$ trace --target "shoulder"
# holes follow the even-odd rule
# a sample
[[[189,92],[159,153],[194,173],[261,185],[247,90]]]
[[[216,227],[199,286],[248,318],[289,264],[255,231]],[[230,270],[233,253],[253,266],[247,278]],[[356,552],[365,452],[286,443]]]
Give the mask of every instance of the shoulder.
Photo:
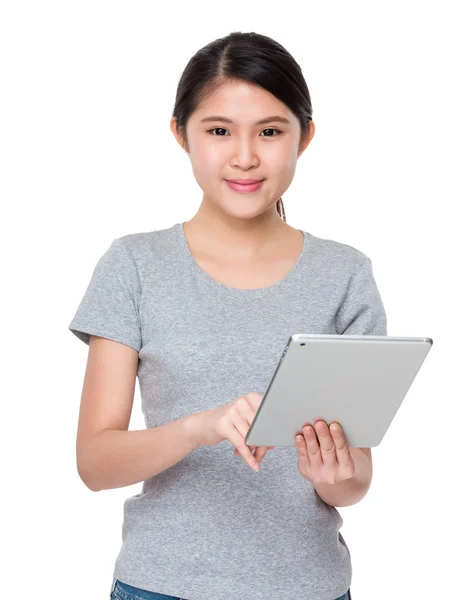
[[[169,249],[171,249],[176,239],[176,225],[170,227],[156,230],[129,233],[114,239],[112,244],[116,244],[124,252],[128,252],[137,261],[141,261],[150,257],[151,253],[158,253],[162,255]]]
[[[331,270],[335,269],[341,271],[343,270],[353,272],[358,269],[365,263],[371,260],[364,252],[353,246],[333,239],[329,239],[315,236],[308,232],[310,247],[310,252],[321,267],[326,266]]]
[[[151,276],[158,273],[162,278],[174,273],[177,268],[177,260],[180,256],[180,246],[177,242],[178,238],[177,224],[167,228],[125,234],[113,240],[112,246],[116,247],[115,254],[116,258],[123,266],[124,270],[128,269],[130,276],[139,280],[142,289]]]

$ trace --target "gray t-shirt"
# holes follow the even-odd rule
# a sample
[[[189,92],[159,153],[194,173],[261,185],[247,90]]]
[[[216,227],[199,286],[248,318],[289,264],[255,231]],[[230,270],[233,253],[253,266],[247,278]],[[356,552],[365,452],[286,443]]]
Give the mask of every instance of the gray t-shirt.
[[[138,377],[146,428],[156,427],[192,413],[216,408],[251,391],[264,395],[289,336],[295,333],[387,335],[386,315],[368,257],[351,246],[305,233],[303,251],[291,271],[280,281],[266,288],[243,290],[219,283],[197,266],[187,243],[181,222],[167,229],[129,234],[115,239],[99,260],[69,329],[87,345],[91,334],[129,345],[139,352]],[[258,473],[233,453],[233,444],[226,440],[214,447],[202,446],[167,470],[143,482],[142,491],[124,501],[123,543],[115,563],[113,578],[148,591],[194,600],[294,600],[298,597],[333,600],[345,593],[351,585],[352,570],[349,550],[339,530],[344,523],[337,509],[323,502],[310,483],[297,470],[297,448],[279,446],[267,454]]]

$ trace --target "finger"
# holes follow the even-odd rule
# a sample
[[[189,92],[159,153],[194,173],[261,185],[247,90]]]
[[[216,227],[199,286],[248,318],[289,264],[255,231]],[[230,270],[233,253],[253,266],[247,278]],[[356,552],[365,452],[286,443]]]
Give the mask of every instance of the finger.
[[[330,432],[334,441],[336,449],[336,455],[338,464],[342,467],[345,467],[351,469],[353,465],[353,461],[347,441],[345,435],[341,426],[337,423],[332,423],[330,426]]]
[[[259,464],[261,463],[265,456],[268,451],[268,447],[266,446],[259,446],[254,454],[255,458]]]
[[[270,451],[274,449],[276,447],[272,446],[263,446],[263,448],[267,448],[268,451]],[[250,448],[252,451],[256,450],[257,447],[255,446],[250,446]],[[236,454],[236,450],[235,448],[235,452]]]
[[[245,438],[249,430],[256,413],[256,409],[252,405],[249,400],[244,397],[243,402],[236,405],[235,412],[234,416],[236,416],[235,423],[237,424],[237,428],[243,436]],[[251,448],[256,448],[256,446],[252,446]]]
[[[242,435],[238,432],[236,428],[232,426],[228,434],[228,438],[245,461],[253,470],[259,470],[259,466],[249,447],[245,443]]]
[[[298,453],[298,462],[302,465],[303,471],[308,472],[308,474],[310,470],[310,466],[309,457],[307,450],[306,442],[303,435],[298,434],[295,438],[296,445]]]
[[[259,465],[260,464],[264,458],[270,447],[262,446],[259,447],[253,446],[249,448],[252,449],[250,450],[254,453],[254,457],[257,461]],[[238,450],[235,447],[234,451],[234,455],[238,456],[239,454]]]
[[[261,454],[263,458],[267,453],[275,448],[274,446],[257,446],[259,447],[254,447],[252,448],[257,448],[260,452],[260,456]],[[254,453],[254,454],[256,458],[256,450]]]
[[[245,438],[249,430],[256,413],[255,402],[259,403],[262,397],[257,394],[252,392],[243,397],[241,402],[237,403],[235,411],[233,415],[233,422],[236,428],[241,434],[243,438]],[[248,446],[251,452],[254,452],[254,458],[258,464],[260,463],[267,451],[267,447],[263,447],[258,453],[256,449],[261,447],[254,446]]]
[[[247,419],[253,418],[253,413],[249,407],[248,403],[246,402],[237,407],[232,416],[232,429],[235,433],[229,438],[238,451],[243,457],[249,466],[255,470],[255,465],[259,471],[258,463],[253,455],[249,446],[244,441],[250,426],[250,424]]]
[[[248,422],[248,426],[246,432],[242,432],[243,437],[246,437],[252,422],[261,403],[264,397],[256,392],[250,392],[241,397],[247,402],[240,402],[239,407],[240,414],[243,414]],[[268,450],[266,446],[262,447],[250,446],[255,458],[258,463],[262,461]],[[238,455],[239,453],[236,448],[233,454]]]
[[[255,453],[256,447],[257,446],[247,446],[249,447],[251,452],[254,453]],[[239,453],[235,447],[234,452],[234,454],[236,455],[240,454]]]
[[[335,449],[336,449],[333,438],[325,421],[319,420],[315,422],[315,428],[320,448],[320,452],[322,459],[322,464],[330,468],[334,468],[337,463],[337,459]]]
[[[306,425],[303,429],[304,437],[307,451],[309,458],[310,465],[318,468],[322,467],[323,463],[320,446],[314,429],[311,425]]]
[[[255,392],[249,392],[243,396],[251,405],[255,411],[256,411],[263,399],[265,397]]]

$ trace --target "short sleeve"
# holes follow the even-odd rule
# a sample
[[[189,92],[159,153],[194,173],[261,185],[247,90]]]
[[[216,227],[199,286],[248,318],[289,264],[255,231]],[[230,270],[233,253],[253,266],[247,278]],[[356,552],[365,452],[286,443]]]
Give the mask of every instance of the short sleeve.
[[[124,238],[118,238],[113,240],[109,248],[100,258],[93,271],[92,276],[74,317],[68,327],[79,339],[89,345],[91,334],[113,340],[129,346],[139,352],[142,345],[139,310],[141,287],[136,262]]]
[[[371,259],[367,256],[351,277],[346,295],[336,315],[336,329],[339,334],[354,335],[378,335],[387,336],[387,321],[386,312],[374,277]]]

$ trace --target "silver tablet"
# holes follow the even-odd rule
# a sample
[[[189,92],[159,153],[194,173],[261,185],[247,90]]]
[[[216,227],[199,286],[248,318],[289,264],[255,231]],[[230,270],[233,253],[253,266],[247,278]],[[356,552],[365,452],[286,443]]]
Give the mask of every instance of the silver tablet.
[[[342,427],[350,447],[374,447],[380,444],[393,419],[422,365],[433,343],[433,339],[426,337],[404,337],[349,335],[294,334],[288,340],[273,376],[245,439],[247,446],[295,446],[295,437],[306,424],[314,425],[319,418],[329,424],[336,420]]]

